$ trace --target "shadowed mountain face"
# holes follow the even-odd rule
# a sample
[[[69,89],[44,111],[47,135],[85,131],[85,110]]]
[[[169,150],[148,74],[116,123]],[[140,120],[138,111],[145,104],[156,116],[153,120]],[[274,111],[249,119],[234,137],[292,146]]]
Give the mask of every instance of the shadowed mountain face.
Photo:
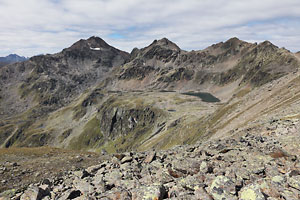
[[[19,146],[40,146],[47,145],[72,149],[117,152],[132,150],[143,150],[151,148],[166,149],[178,144],[192,143],[231,132],[258,118],[262,120],[263,112],[269,117],[277,109],[283,108],[272,88],[276,86],[278,89],[287,87],[288,82],[297,77],[299,66],[299,55],[277,47],[268,41],[258,44],[251,44],[235,38],[211,46],[203,50],[189,52],[180,49],[177,45],[165,38],[155,41],[145,48],[139,49],[135,48],[130,54],[112,47],[100,38],[92,37],[86,40],[81,40],[57,54],[32,57],[27,61],[0,68],[0,121],[0,145],[4,147]],[[281,101],[291,99],[290,92],[280,95]],[[297,82],[288,88],[296,88]]]
[[[26,61],[27,59],[27,58],[19,56],[15,54],[11,54],[5,57],[0,57],[0,67],[10,64],[12,64],[18,62]]]

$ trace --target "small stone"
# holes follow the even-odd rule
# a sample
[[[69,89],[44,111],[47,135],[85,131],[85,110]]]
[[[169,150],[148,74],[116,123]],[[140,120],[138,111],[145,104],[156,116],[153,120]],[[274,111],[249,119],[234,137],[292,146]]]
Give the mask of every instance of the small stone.
[[[45,179],[40,183],[43,185],[49,185],[50,186],[51,185],[51,181],[49,179]]]
[[[153,151],[149,153],[148,154],[145,159],[144,162],[145,163],[151,163],[154,159],[156,156],[156,152]]]
[[[121,189],[123,190],[114,190],[107,192],[102,196],[104,196],[109,199],[117,200],[121,199],[119,200],[131,200],[131,193],[128,191]],[[101,196],[100,199],[102,199]]]
[[[50,193],[50,189],[49,185],[44,184],[44,185],[39,186],[39,188],[43,190],[44,192],[49,193]]]
[[[91,193],[94,189],[94,188],[90,183],[85,181],[85,180],[77,178],[73,181],[74,188],[78,190],[83,194],[87,194]]]
[[[167,194],[165,187],[161,185],[162,186],[143,186],[135,189],[131,191],[132,195],[132,200],[142,200],[140,199],[147,200],[159,200],[164,199],[164,198]]]
[[[273,182],[279,185],[283,185],[285,181],[285,178],[281,176],[275,176],[272,178],[272,182]]]
[[[209,189],[210,194],[212,195],[215,200],[218,200],[229,199],[233,200],[237,199],[235,195],[234,197],[235,191],[235,186],[233,181],[227,177],[223,176],[217,176],[213,181]]]
[[[182,187],[187,189],[193,191],[199,188],[204,186],[204,185],[201,181],[201,179],[196,176],[192,176],[190,175],[184,178],[181,178],[178,182]]]
[[[101,150],[101,155],[107,155],[109,153],[104,149]]]
[[[118,180],[121,180],[123,175],[119,169],[115,169],[109,172],[110,173],[105,174],[104,178],[104,182],[105,180],[107,184],[113,185],[117,183],[120,184],[120,181]]]
[[[294,188],[298,190],[300,190],[300,176],[299,175],[297,176],[293,176],[288,178],[288,182],[289,186]]]
[[[300,172],[297,170],[292,170],[289,174],[290,177],[295,176],[296,176],[300,175]]]
[[[20,166],[15,162],[14,162],[10,165],[13,167]]]
[[[88,177],[92,175],[85,170],[80,170],[82,171],[76,171],[75,170],[74,175],[82,179],[86,177]]]
[[[284,190],[281,194],[284,199],[289,200],[294,200],[299,199],[299,195],[298,197],[292,192],[288,190]]]
[[[49,194],[48,191],[45,191],[41,188],[35,186],[31,186],[31,187],[27,189],[21,197],[20,200],[39,200],[48,195]]]
[[[265,200],[265,198],[260,189],[259,185],[253,184],[251,185],[249,185],[243,188],[242,189],[240,193],[240,200]]]
[[[114,157],[115,157],[119,160],[121,160],[126,156],[123,154],[115,154]]]
[[[101,164],[99,165],[92,166],[87,168],[86,170],[88,173],[93,174],[97,172],[97,171],[103,167],[105,167],[105,163],[104,165],[102,164]]]
[[[207,200],[213,200],[213,198],[207,193],[205,189],[201,188],[197,188],[199,189],[196,189],[194,193],[196,198],[196,199]]]
[[[208,169],[208,167],[207,162],[203,161],[200,166],[200,172],[205,173],[207,173]]]
[[[128,163],[126,162],[130,162],[134,159],[130,156],[125,156],[125,157],[121,159],[121,164]]]
[[[37,177],[41,175],[41,173],[39,172],[37,172],[33,175]]]

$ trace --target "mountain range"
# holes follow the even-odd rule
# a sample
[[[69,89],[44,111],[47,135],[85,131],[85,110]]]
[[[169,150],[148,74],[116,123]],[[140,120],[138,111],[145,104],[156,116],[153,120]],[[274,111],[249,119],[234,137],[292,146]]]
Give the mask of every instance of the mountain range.
[[[278,109],[282,112],[283,101],[287,101],[283,107],[289,106],[297,100],[294,94],[298,89],[288,85],[295,82],[299,66],[299,55],[278,47],[267,41],[257,44],[248,43],[235,38],[211,46],[203,50],[193,51],[184,51],[174,43],[165,38],[153,41],[149,46],[141,49],[136,48],[130,53],[116,49],[97,37],[92,37],[86,40],[81,40],[56,54],[35,56],[24,62],[2,67],[0,71],[1,97],[0,105],[1,111],[0,143],[3,147],[22,146],[39,146],[48,145],[56,147],[96,151],[105,150],[109,152],[117,152],[131,150],[145,150],[151,148],[165,149],[180,144],[192,143],[198,140],[204,140],[217,135],[225,135],[246,125],[256,119],[262,119],[263,114],[279,114]],[[294,88],[294,93],[286,92]]]
[[[27,60],[27,58],[22,56],[20,56],[16,54],[11,54],[5,57],[0,57],[0,67],[6,65],[18,62],[21,62]]]
[[[79,41],[57,53],[31,57],[25,61],[3,66],[0,71],[0,173],[4,180],[0,182],[0,192],[8,190],[0,195],[12,199],[103,199],[240,199],[244,200],[289,199],[300,199],[299,137],[300,117],[300,53],[294,53],[284,48],[280,48],[268,41],[257,43],[250,43],[234,37],[226,41],[214,44],[202,50],[185,51],[167,38],[156,40],[144,48],[135,48],[129,53],[111,46],[99,37],[94,36]]]

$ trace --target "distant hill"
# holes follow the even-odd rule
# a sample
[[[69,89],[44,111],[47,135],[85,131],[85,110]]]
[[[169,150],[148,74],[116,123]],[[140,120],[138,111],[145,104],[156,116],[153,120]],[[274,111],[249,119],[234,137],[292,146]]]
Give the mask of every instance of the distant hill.
[[[18,62],[27,61],[25,60],[29,59],[23,56],[20,56],[16,54],[11,54],[5,57],[0,57],[0,67],[6,65]]]

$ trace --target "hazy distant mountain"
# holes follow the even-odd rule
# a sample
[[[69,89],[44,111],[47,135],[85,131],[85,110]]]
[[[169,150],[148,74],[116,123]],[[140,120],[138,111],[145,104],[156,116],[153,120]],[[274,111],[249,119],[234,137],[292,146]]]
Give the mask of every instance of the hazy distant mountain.
[[[16,54],[11,54],[5,57],[0,57],[0,67],[5,65],[14,63],[19,62],[25,61],[29,58],[23,57],[25,56],[20,56]]]

